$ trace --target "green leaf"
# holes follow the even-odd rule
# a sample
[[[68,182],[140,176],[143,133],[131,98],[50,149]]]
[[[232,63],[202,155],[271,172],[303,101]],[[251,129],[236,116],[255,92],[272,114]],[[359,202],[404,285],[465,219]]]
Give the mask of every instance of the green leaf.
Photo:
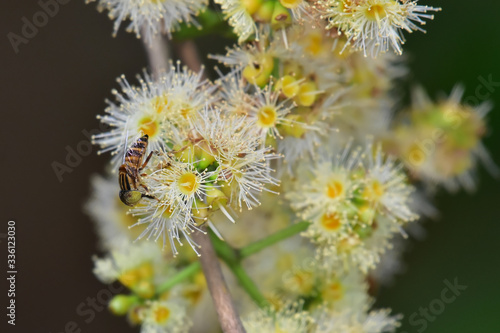
[[[207,8],[196,17],[199,27],[189,23],[181,23],[179,30],[173,33],[173,39],[180,41],[192,39],[212,34],[217,34],[227,38],[236,39],[236,35],[233,33],[231,28],[220,13],[211,9]]]

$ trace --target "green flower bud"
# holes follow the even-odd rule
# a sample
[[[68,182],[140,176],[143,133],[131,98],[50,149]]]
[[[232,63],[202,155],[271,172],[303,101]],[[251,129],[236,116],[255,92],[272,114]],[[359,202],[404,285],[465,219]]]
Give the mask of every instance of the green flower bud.
[[[121,294],[114,296],[111,300],[108,305],[109,310],[115,315],[119,316],[123,316],[126,315],[131,307],[138,302],[138,298],[134,295],[126,295]]]

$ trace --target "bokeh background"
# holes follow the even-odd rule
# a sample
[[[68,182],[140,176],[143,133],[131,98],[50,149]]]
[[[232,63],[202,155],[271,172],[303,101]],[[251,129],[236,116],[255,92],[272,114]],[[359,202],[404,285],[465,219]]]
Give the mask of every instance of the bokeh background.
[[[89,178],[92,173],[101,172],[108,158],[96,156],[95,149],[59,181],[51,167],[54,161],[65,164],[66,146],[76,150],[79,143],[88,140],[81,131],[99,129],[95,115],[103,112],[105,98],[111,98],[110,89],[118,87],[114,79],[122,74],[132,77],[146,66],[146,57],[141,42],[132,35],[121,31],[116,39],[111,37],[112,23],[106,16],[97,12],[94,5],[85,5],[83,0],[69,0],[27,44],[21,44],[16,55],[7,37],[8,32],[21,33],[23,16],[30,18],[41,9],[36,1],[3,0],[0,5],[0,32],[2,36],[0,49],[1,163],[1,204],[0,237],[6,234],[8,219],[17,222],[17,287],[16,294],[17,314],[15,327],[6,325],[6,315],[1,311],[0,332],[65,332],[67,323],[73,321],[81,332],[133,332],[122,318],[115,318],[105,310],[94,310],[95,317],[87,322],[91,315],[81,316],[75,310],[106,287],[96,280],[91,272],[92,267],[91,256],[96,253],[96,238],[91,220],[82,213],[82,206],[89,192]],[[439,220],[424,223],[428,234],[425,239],[411,242],[411,248],[405,255],[407,268],[391,287],[380,289],[377,305],[392,307],[395,313],[404,313],[402,332],[419,332],[423,325],[411,326],[407,317],[441,297],[445,279],[468,286],[460,296],[420,332],[500,332],[499,312],[500,308],[500,183],[481,169],[479,190],[475,194],[459,193],[455,195],[440,192],[435,203],[442,213]],[[420,0],[421,4],[444,7],[435,20],[427,24],[428,35],[416,33],[409,36],[405,49],[411,71],[407,85],[422,83],[433,97],[441,91],[448,93],[457,81],[467,86],[466,96],[475,96],[475,90],[481,83],[478,78],[492,76],[494,82],[500,82],[500,27],[498,23],[500,1],[487,0],[476,3],[466,0]],[[500,165],[500,87],[495,87],[490,96],[497,106],[488,117],[491,131],[485,142],[496,162]],[[6,264],[6,240],[0,238],[1,285],[0,294],[0,309],[7,307]],[[211,38],[198,41],[202,52],[222,52],[222,42]]]

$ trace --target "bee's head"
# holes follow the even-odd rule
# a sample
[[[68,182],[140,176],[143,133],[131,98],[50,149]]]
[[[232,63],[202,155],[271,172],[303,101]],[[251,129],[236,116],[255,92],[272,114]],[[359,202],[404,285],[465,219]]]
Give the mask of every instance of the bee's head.
[[[125,204],[132,207],[133,206],[139,202],[142,197],[143,196],[141,192],[136,190],[123,190],[119,192],[119,194],[120,200]]]

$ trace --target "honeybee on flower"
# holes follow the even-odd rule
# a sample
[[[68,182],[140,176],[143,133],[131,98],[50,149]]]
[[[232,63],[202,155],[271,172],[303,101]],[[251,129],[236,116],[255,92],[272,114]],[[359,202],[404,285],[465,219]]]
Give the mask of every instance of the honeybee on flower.
[[[196,252],[197,246],[190,238],[190,234],[207,222],[214,228],[210,216],[215,211],[222,211],[230,221],[235,222],[231,207],[241,209],[245,205],[249,210],[260,204],[258,196],[269,185],[278,185],[278,181],[272,177],[269,161],[277,157],[266,147],[261,144],[261,136],[246,117],[232,114],[224,114],[221,110],[206,108],[189,119],[190,127],[178,132],[173,149],[169,151],[157,151],[149,164],[153,166],[147,170],[141,181],[155,200],[145,201],[140,205],[131,209],[130,214],[140,217],[134,226],[147,225],[139,237],[163,241],[165,245],[170,243],[173,254],[177,255],[176,242],[182,245],[182,238],[186,240]]]
[[[402,0],[216,0],[230,26],[225,25],[218,13],[205,12],[197,24],[193,19],[207,5],[205,0],[183,3],[172,0],[147,1],[123,0],[99,1],[115,18],[115,33],[122,20],[131,19],[129,28],[151,42],[155,34],[170,33],[184,22],[191,22],[201,29],[184,28],[176,37],[185,38],[223,32],[226,38],[232,26],[239,42],[223,55],[210,56],[226,66],[226,74],[217,68],[218,80],[203,79],[211,73],[195,73],[178,64],[153,78],[146,72],[138,78],[138,86],[131,85],[123,76],[119,80],[121,91],[112,91],[116,99],[98,119],[113,128],[92,138],[104,152],[111,152],[113,170],[119,170],[121,191],[133,195],[127,213],[117,203],[117,187],[102,179],[94,180],[94,195],[86,208],[97,222],[99,235],[108,254],[95,261],[94,273],[104,283],[119,281],[131,294],[114,296],[108,308],[116,315],[127,315],[130,322],[141,326],[141,332],[231,331],[228,322],[238,325],[238,310],[242,315],[244,329],[250,333],[395,332],[402,316],[391,314],[389,309],[373,310],[372,288],[391,279],[399,268],[403,242],[416,224],[411,222],[436,212],[414,185],[415,181],[448,185],[459,183],[471,189],[473,169],[479,160],[496,170],[480,142],[487,129],[483,118],[489,110],[487,103],[474,108],[460,103],[463,91],[457,88],[447,100],[434,103],[417,91],[413,105],[398,118],[394,117],[399,100],[398,80],[408,73],[402,56],[403,33],[416,31],[440,9]],[[224,305],[233,310],[231,321],[215,315],[213,305],[201,302],[211,291],[218,314]],[[441,134],[437,143],[422,156],[418,140],[425,140],[436,131]],[[187,59],[189,40],[178,44],[180,57]],[[228,294],[236,295],[234,310]],[[156,74],[160,66],[152,62],[151,68]],[[157,47],[167,40],[154,38]],[[215,273],[224,269],[224,280]],[[153,245],[138,239],[158,241]],[[222,290],[225,297],[214,296]],[[226,263],[219,269],[219,260]]]
[[[116,90],[111,91],[118,102],[107,101],[108,106],[105,110],[106,114],[97,118],[111,127],[110,131],[98,134],[93,137],[93,142],[102,148],[99,153],[110,152],[114,155],[112,164],[117,166],[121,163],[128,144],[133,142],[140,135],[149,135],[148,155],[151,151],[165,150],[166,145],[173,136],[172,132],[174,127],[181,130],[189,123],[189,117],[193,116],[206,105],[213,102],[215,98],[212,94],[215,88],[207,81],[202,79],[202,73],[193,73],[185,68],[181,69],[178,63],[177,67],[171,67],[169,72],[162,74],[156,82],[146,71],[142,76],[137,76],[140,86],[132,86],[123,75],[118,79],[121,89],[121,93]]]

